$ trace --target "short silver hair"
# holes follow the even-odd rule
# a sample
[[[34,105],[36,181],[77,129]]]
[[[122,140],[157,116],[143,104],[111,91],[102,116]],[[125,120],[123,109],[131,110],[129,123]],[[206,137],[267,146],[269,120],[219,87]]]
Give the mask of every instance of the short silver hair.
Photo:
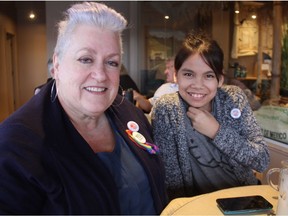
[[[107,29],[119,34],[119,37],[121,49],[122,52],[122,32],[127,26],[127,20],[119,13],[105,5],[105,4],[93,2],[85,2],[81,3],[77,3],[71,6],[64,14],[65,16],[63,20],[58,23],[58,34],[57,41],[54,52],[60,59],[63,53],[69,44],[70,39],[70,35],[77,25],[82,24],[87,24],[92,25],[98,28]]]

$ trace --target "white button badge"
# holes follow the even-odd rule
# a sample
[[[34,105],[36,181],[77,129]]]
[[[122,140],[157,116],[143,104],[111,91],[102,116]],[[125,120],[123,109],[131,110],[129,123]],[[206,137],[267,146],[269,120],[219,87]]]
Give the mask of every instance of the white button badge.
[[[137,132],[139,130],[139,126],[136,122],[132,121],[129,121],[127,124],[128,129],[133,132]]]
[[[237,119],[241,116],[241,112],[238,108],[234,108],[230,111],[232,112],[230,113],[232,118]]]

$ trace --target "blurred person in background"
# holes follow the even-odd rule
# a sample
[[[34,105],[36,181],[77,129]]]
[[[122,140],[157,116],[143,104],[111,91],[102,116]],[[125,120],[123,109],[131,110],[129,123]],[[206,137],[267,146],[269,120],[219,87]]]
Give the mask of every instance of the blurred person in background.
[[[150,113],[151,110],[156,101],[163,95],[173,93],[177,91],[178,91],[178,85],[176,82],[175,72],[174,65],[174,57],[173,57],[166,59],[166,68],[164,72],[166,76],[166,83],[163,84],[157,89],[152,97],[148,99],[143,95],[136,91],[133,92],[134,96],[134,100],[136,101],[136,106],[141,109],[146,113]]]

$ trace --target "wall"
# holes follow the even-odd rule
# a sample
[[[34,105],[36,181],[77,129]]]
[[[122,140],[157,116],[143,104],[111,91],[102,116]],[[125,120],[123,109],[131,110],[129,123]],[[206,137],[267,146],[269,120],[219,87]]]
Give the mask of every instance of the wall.
[[[212,34],[213,38],[217,41],[219,45],[222,49],[224,54],[224,69],[227,71],[229,67],[230,53],[230,39],[229,41],[230,35],[230,12],[229,10],[225,11],[221,10],[223,11],[218,10],[213,12],[212,27]]]
[[[12,4],[3,4],[2,2],[0,9],[0,48],[1,46],[0,53],[0,78],[1,76],[0,83],[0,122],[3,120],[10,114],[14,111],[14,101],[11,101],[11,93],[13,90],[13,82],[11,82],[11,74],[6,72],[8,67],[6,58],[7,54],[7,52],[5,48],[6,46],[6,34],[8,33],[12,35],[16,35],[16,29],[15,20],[12,12],[14,8]]]
[[[46,15],[46,24],[47,32],[46,30],[47,46],[47,60],[53,55],[55,44],[56,46],[57,32],[57,23],[62,17],[62,12],[66,10],[71,4],[71,2],[69,1],[47,1],[46,3],[45,1]]]
[[[30,25],[28,26],[19,26],[17,30],[18,34],[22,37],[18,37],[18,53],[19,55],[18,62],[19,86],[19,101],[21,105],[28,101],[34,94],[34,88],[46,82],[47,78],[47,70],[46,44],[46,29],[44,25]]]
[[[46,38],[45,11],[44,2],[35,2],[30,4],[27,2],[0,2],[0,40],[1,45],[0,58],[0,93],[1,95],[0,100],[1,104],[0,109],[0,121],[2,121],[18,108],[26,102],[33,96],[34,88],[46,81],[47,77],[46,56]],[[37,16],[36,20],[32,22],[27,19],[28,14],[31,10],[31,8],[36,8],[35,12]]]
[[[17,26],[18,60],[19,93],[19,101],[21,105],[28,101],[34,94],[34,88],[46,82],[47,78],[47,68],[46,45],[46,36],[45,13],[45,6],[44,2],[34,2],[31,4],[23,2],[24,3],[17,3],[16,7],[17,9]],[[31,10],[32,8],[36,16],[36,20],[29,20],[27,16]]]

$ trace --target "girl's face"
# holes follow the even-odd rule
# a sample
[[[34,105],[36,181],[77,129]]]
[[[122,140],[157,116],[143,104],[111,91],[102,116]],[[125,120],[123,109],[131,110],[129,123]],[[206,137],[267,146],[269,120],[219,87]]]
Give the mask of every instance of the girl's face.
[[[54,56],[54,64],[55,68],[54,75],[55,76],[59,100],[63,107],[70,115],[83,116],[94,116],[101,115],[113,102],[118,92],[121,60],[121,48],[118,34],[108,30],[101,29],[88,25],[80,25],[75,28],[71,35],[71,40],[68,47],[64,52],[60,60],[58,56]]]
[[[177,80],[179,87],[179,92],[182,98],[191,106],[196,108],[200,108],[211,112],[211,107],[212,101],[215,96],[217,92],[218,87],[222,86],[223,82],[223,76],[219,76],[219,83],[214,72],[204,61],[198,53],[192,55],[186,59],[177,73]]]

